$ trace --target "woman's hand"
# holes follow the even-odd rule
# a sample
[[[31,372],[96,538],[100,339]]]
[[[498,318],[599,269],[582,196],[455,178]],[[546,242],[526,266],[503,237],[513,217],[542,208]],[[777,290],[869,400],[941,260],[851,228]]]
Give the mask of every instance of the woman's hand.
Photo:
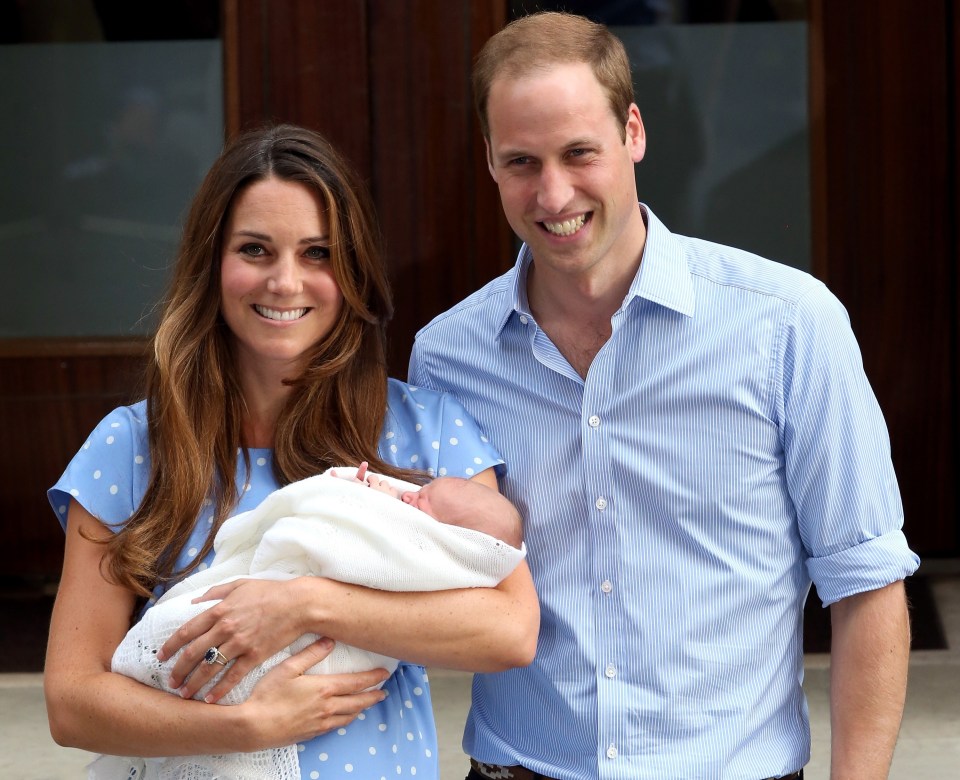
[[[180,691],[182,698],[190,698],[221,670],[221,665],[204,663],[204,656],[209,648],[218,648],[226,659],[234,662],[204,699],[209,702],[216,702],[225,695],[249,672],[268,658],[311,630],[304,622],[300,589],[296,579],[283,581],[251,579],[241,579],[211,588],[193,603],[220,600],[174,632],[161,649],[158,658],[162,662],[184,648],[172,671],[169,684]]]
[[[255,710],[249,721],[258,725],[259,731],[253,739],[256,746],[251,750],[281,747],[295,741],[305,741],[334,729],[347,726],[363,711],[383,700],[387,696],[384,691],[372,688],[383,682],[388,676],[384,669],[348,674],[304,674],[308,669],[326,658],[333,646],[332,640],[322,639],[279,664],[258,682],[248,700],[241,706]],[[290,733],[297,735],[291,740]]]

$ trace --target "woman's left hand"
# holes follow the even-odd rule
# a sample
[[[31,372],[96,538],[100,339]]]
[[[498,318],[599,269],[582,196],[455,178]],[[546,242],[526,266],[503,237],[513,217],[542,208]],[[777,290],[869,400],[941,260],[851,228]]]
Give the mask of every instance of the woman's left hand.
[[[204,656],[209,648],[217,648],[228,661],[235,661],[204,699],[209,702],[215,702],[224,696],[252,669],[310,630],[303,625],[304,619],[299,600],[300,590],[296,579],[283,581],[251,579],[239,579],[211,588],[193,602],[221,600],[177,629],[161,648],[158,659],[163,662],[184,648],[172,671],[169,682],[185,698],[190,698],[221,670],[220,665],[204,663]]]

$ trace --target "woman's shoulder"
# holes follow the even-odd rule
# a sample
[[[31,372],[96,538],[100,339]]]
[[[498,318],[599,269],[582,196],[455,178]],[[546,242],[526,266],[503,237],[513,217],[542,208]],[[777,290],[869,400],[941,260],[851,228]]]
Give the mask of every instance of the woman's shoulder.
[[[95,516],[109,523],[115,523],[128,517],[139,502],[145,488],[150,466],[146,410],[146,403],[142,401],[131,405],[117,407],[102,418],[80,447],[55,485],[48,490],[48,499],[61,522],[65,523],[67,507],[71,497],[79,502]]]
[[[435,405],[441,404],[445,399],[453,397],[447,393],[417,386],[395,378],[389,377],[388,382],[388,406],[393,407],[411,402],[416,403]]]
[[[145,399],[133,404],[116,407],[103,417],[90,434],[81,450],[99,449],[105,446],[126,445],[139,450],[147,440],[148,434],[147,405]]]
[[[390,377],[388,381],[388,415],[396,420],[408,423],[413,426],[423,426],[429,421],[436,424],[457,420],[457,425],[462,425],[466,420],[471,426],[475,424],[474,420],[455,396],[449,393],[417,386]]]
[[[502,464],[502,460],[474,419],[465,408],[452,394],[419,387],[390,378],[388,390],[388,412],[380,447],[381,453],[389,461],[405,467],[418,468],[436,474],[451,474],[471,476],[487,467]]]
[[[147,424],[147,403],[146,399],[142,399],[132,404],[115,407],[107,416],[116,418],[125,421],[128,426],[132,429],[146,428]]]

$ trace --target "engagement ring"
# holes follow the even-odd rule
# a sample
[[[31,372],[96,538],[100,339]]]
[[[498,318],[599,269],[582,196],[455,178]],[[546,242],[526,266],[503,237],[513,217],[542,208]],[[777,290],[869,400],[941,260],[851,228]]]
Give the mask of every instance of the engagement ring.
[[[215,646],[210,648],[205,652],[203,660],[209,665],[218,664],[226,666],[229,661],[224,654],[220,651],[218,647]]]

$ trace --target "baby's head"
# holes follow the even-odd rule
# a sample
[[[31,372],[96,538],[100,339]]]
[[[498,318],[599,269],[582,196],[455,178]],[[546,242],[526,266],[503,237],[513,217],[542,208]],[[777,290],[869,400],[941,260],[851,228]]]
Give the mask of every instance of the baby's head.
[[[457,477],[440,477],[423,486],[419,491],[409,491],[402,494],[401,501],[417,508],[441,522],[480,531],[497,538],[519,549],[522,541],[522,522],[518,512],[511,502],[495,490],[479,482]]]

